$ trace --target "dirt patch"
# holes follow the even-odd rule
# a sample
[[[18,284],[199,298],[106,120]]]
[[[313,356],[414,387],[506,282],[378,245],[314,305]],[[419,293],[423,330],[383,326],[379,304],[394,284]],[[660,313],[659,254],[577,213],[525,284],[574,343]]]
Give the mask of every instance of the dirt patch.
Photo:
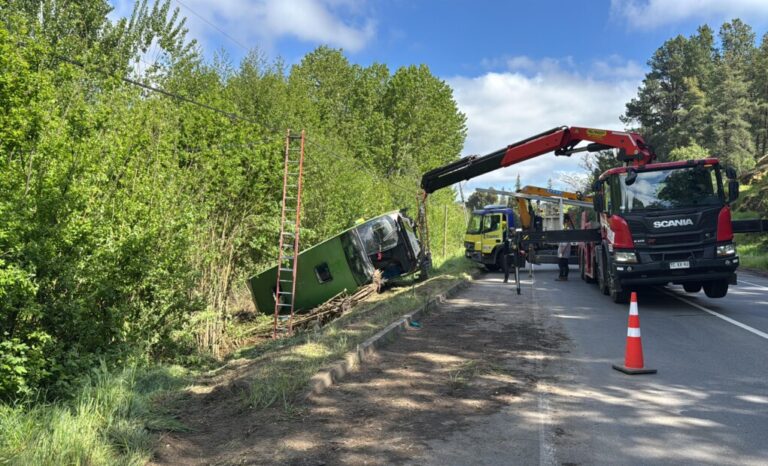
[[[190,403],[199,411],[183,413],[184,421],[197,430],[187,434],[174,434],[162,439],[155,462],[162,464],[287,464],[294,465],[407,463],[429,455],[429,440],[444,438],[461,431],[477,418],[495,413],[518,402],[523,395],[536,389],[548,359],[563,351],[563,335],[537,324],[532,308],[519,299],[514,306],[496,301],[482,287],[501,287],[497,282],[474,285],[422,320],[421,330],[409,330],[375,357],[374,361],[322,394],[298,404],[284,400],[264,410],[248,409],[233,396],[203,397],[201,403]]]

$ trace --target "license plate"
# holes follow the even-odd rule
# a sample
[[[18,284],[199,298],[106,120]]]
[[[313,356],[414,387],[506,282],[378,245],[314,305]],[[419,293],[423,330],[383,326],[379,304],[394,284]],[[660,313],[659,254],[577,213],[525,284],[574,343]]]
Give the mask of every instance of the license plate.
[[[681,261],[679,262],[670,262],[669,264],[669,268],[672,269],[685,269],[690,268],[690,262],[688,261]]]

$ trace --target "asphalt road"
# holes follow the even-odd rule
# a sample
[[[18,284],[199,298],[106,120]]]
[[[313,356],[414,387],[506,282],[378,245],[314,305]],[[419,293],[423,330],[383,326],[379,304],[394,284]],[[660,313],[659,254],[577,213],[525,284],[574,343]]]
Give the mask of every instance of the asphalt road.
[[[611,364],[622,361],[627,323],[628,306],[616,304],[599,292],[596,286],[583,283],[572,268],[569,282],[556,282],[554,268],[538,267],[532,280],[527,277],[520,297],[502,283],[490,299],[499,299],[498,293],[507,292],[510,306],[517,301],[533,303],[539,320],[562,333],[569,340],[568,351],[557,356],[544,370],[550,372],[551,382],[539,384],[536,402],[541,429],[537,432],[538,464],[768,464],[768,279],[749,273],[739,273],[739,285],[733,286],[724,299],[709,299],[702,293],[688,294],[679,286],[640,290],[638,301],[646,366],[658,369],[658,374],[629,376],[611,369]],[[528,452],[519,463],[532,463],[534,454],[528,445]],[[509,432],[519,431],[511,416],[506,427]],[[488,275],[482,280],[498,282],[498,276]]]

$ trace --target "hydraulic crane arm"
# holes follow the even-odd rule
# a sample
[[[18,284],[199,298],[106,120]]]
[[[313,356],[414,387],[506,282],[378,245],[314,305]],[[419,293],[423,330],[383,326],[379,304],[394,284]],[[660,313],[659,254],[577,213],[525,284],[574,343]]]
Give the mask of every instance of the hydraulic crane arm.
[[[628,132],[621,132],[587,128],[561,126],[512,144],[504,148],[483,156],[470,156],[423,174],[421,188],[428,194],[450,185],[554,151],[555,155],[569,156],[574,153],[586,151],[596,151],[616,148],[620,150],[618,157],[621,161],[639,166],[649,163],[655,159],[655,155],[639,134]],[[582,147],[575,147],[582,141],[591,141],[592,143]]]

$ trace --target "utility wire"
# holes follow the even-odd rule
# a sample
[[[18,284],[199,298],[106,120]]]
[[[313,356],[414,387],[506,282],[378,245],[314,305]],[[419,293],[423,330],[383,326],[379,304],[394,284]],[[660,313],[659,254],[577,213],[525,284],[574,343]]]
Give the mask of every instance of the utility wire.
[[[98,67],[89,67],[106,76],[116,78],[126,83],[148,91],[160,94],[172,99],[214,112],[224,116],[233,121],[240,121],[255,125],[277,133],[281,131],[276,128],[266,127],[261,123],[248,117],[213,106],[196,100],[189,97],[138,81],[125,76],[120,76]],[[343,155],[344,160],[352,162],[375,178],[380,178],[380,174],[374,171],[360,160],[354,157]],[[332,150],[313,140],[307,139],[307,143],[325,152],[333,158],[343,162],[342,157],[336,151]],[[89,66],[81,61],[60,55],[53,55],[58,60],[81,68],[88,71]],[[178,3],[188,9],[194,14],[216,29],[241,47],[245,47],[225,33],[214,24],[204,18],[179,1],[174,0]],[[391,180],[387,180],[387,183],[409,194],[413,194],[414,190],[399,184]],[[264,137],[263,141],[267,142],[276,139],[277,135],[273,139]],[[308,174],[317,172],[314,170],[308,170]]]
[[[82,62],[65,56],[54,55],[57,60],[79,67],[87,71],[91,68],[103,75],[110,77],[117,78],[126,83],[167,97],[172,99],[214,112],[227,117],[233,121],[240,121],[255,125],[276,133],[282,131],[275,128],[265,126],[254,119],[210,105],[182,95],[123,76],[118,76],[103,69],[89,66]],[[307,144],[327,153],[331,157],[342,162],[352,162],[375,178],[380,178],[381,176],[360,160],[351,156],[341,155],[320,143],[307,139]],[[407,187],[388,179],[386,183],[412,195],[415,189]],[[276,134],[272,137],[261,138],[263,142],[271,142],[280,137]],[[214,146],[222,149],[226,146]],[[314,174],[315,170],[307,171]]]
[[[341,156],[334,151],[329,150],[321,145],[309,139],[307,141],[308,145],[312,145],[320,149],[327,149],[325,150],[332,158],[343,162],[342,158],[357,165],[360,168],[376,178],[380,178],[380,175],[374,171],[360,160],[354,157],[345,154]],[[391,180],[387,180],[387,183],[411,194],[415,193],[413,188],[409,188],[394,182]]]
[[[194,15],[207,24],[216,30],[235,44],[242,48],[247,52],[249,50],[248,47],[243,44],[236,39],[231,36],[226,32],[211,21],[210,21],[187,5],[178,0],[173,0],[177,3],[184,8],[190,11]]]
[[[144,89],[149,91],[163,95],[172,99],[200,107],[227,117],[231,120],[246,122],[257,126],[264,127],[260,122],[236,113],[227,111],[176,93],[154,86],[149,85],[125,76],[118,76],[103,69],[99,68],[92,68],[104,75],[110,77],[117,78],[124,82]],[[53,55],[57,60],[77,66],[87,71],[90,68],[85,63],[71,58],[59,55]],[[277,131],[275,128],[265,128],[270,130]]]
[[[180,0],[173,0],[178,4],[189,11],[208,25],[220,33],[226,38],[236,45],[240,47],[247,52],[249,50],[248,47],[230,35],[212,21],[203,16]],[[370,174],[375,178],[380,178],[380,174],[377,173],[364,164],[357,158],[345,156],[346,160],[351,161],[356,164],[362,169]],[[324,151],[337,160],[342,161],[341,157],[334,155],[335,151],[329,149],[307,138],[307,143],[313,145],[319,149]],[[388,179],[388,183],[408,193],[413,193],[413,189],[402,186]],[[218,109],[212,108],[204,104],[200,104],[207,108],[227,115],[230,112],[224,112]],[[134,84],[146,88],[146,86],[139,83]],[[279,131],[275,128],[268,128],[274,131]],[[169,95],[165,92],[160,92],[166,95]],[[312,158],[308,156],[307,159]],[[133,84],[132,80],[130,82]]]

